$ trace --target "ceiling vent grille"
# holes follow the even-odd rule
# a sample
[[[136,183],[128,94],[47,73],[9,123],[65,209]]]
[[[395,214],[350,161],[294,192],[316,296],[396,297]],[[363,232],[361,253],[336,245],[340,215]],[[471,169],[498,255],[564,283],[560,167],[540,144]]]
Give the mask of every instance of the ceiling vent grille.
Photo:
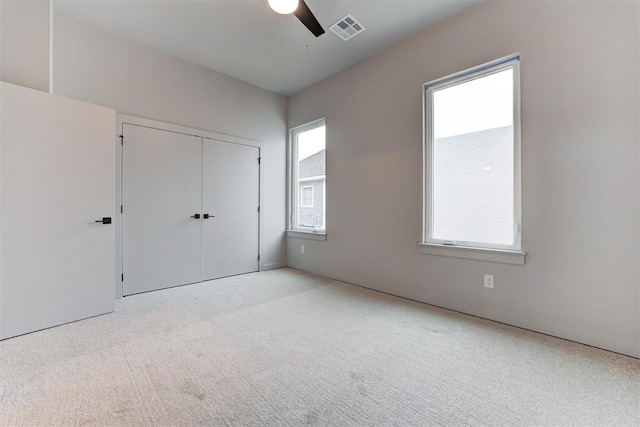
[[[354,17],[349,14],[347,15],[332,25],[331,25],[329,29],[345,41],[350,39],[361,32],[367,29],[359,23]]]

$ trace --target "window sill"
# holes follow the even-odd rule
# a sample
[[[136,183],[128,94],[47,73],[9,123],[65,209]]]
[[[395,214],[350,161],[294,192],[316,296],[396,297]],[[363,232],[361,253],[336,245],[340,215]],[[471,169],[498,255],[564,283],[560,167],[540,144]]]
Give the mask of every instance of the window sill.
[[[306,239],[322,241],[326,241],[327,237],[326,232],[315,232],[307,231],[291,230],[287,230],[287,237],[290,237]]]
[[[469,259],[510,264],[519,265],[525,265],[525,260],[526,252],[522,251],[495,249],[480,248],[426,243],[419,244],[421,254],[442,256]]]

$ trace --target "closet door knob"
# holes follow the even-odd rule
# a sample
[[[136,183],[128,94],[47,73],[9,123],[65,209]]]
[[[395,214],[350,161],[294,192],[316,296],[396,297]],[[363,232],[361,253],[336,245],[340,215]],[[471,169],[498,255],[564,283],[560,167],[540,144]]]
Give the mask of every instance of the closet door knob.
[[[191,216],[191,218],[198,219],[200,219],[200,214],[195,214]]]
[[[205,219],[212,218],[216,217],[214,215],[210,215],[205,213],[204,215],[203,213],[203,218]]]
[[[112,219],[109,217],[104,217],[100,220],[97,220],[94,222],[99,223],[106,224],[110,224],[112,223]]]

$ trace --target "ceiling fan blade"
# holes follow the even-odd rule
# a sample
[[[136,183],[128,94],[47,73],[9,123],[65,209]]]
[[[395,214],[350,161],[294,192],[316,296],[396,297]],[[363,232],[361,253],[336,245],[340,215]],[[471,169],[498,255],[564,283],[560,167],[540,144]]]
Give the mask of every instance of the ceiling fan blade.
[[[317,37],[325,33],[325,31],[320,24],[307,5],[304,0],[300,0],[298,8],[293,12],[294,14],[309,30],[312,33]]]

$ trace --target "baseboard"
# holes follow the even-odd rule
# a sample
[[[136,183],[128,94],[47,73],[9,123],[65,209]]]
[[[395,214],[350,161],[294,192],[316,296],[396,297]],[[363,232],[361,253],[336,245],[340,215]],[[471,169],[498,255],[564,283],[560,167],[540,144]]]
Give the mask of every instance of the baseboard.
[[[333,271],[322,271],[314,269],[310,269],[295,265],[288,265],[292,268],[355,285],[361,287],[415,301],[498,322],[544,334],[590,346],[599,348],[640,359],[640,342],[620,342],[609,337],[577,331],[555,323],[538,321],[508,313],[500,312],[472,304],[440,298],[424,298],[418,299],[413,296],[390,292],[380,283],[365,278],[348,275]]]
[[[261,265],[260,271],[266,271],[281,268],[287,267],[287,263],[285,262],[274,262],[270,263],[266,263],[262,264]]]
[[[440,298],[432,298],[428,301],[420,301],[436,306],[498,322],[521,328],[571,341],[637,358],[640,358],[640,348],[632,343],[621,343],[608,337],[586,333],[568,328],[558,324],[538,321],[533,319],[526,318],[508,313],[499,312],[489,309],[471,304],[458,302]]]

